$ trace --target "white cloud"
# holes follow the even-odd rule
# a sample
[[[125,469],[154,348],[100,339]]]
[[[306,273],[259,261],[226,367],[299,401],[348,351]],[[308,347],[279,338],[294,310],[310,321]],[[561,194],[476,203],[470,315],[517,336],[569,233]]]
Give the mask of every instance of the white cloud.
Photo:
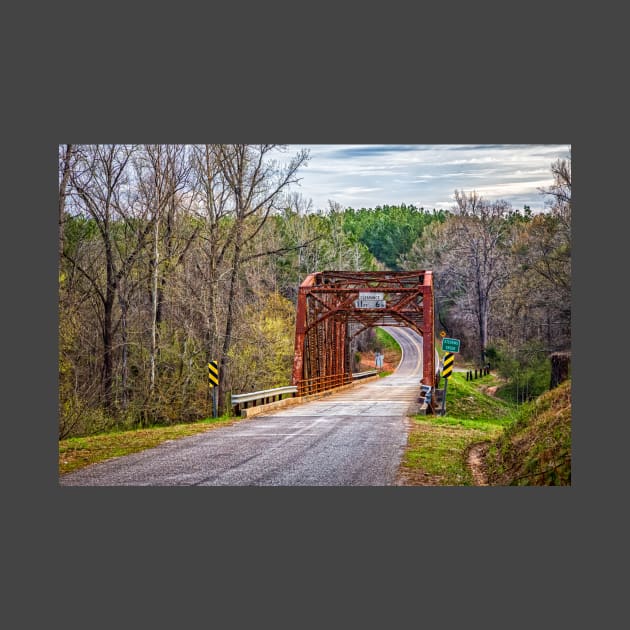
[[[498,183],[491,185],[475,187],[475,189],[482,197],[495,199],[496,198],[508,199],[510,197],[520,196],[529,194],[536,195],[540,195],[538,189],[542,187],[546,188],[549,187],[553,180],[551,179],[541,179],[524,182],[512,182]]]
[[[302,180],[298,190],[304,197],[312,199],[314,208],[327,208],[329,199],[356,208],[388,204],[409,203],[429,209],[452,208],[454,190],[477,191],[488,200],[504,199],[520,209],[525,203],[535,210],[544,208],[545,199],[537,188],[551,184],[550,164],[559,158],[568,158],[571,145],[355,145],[295,145],[290,147],[292,155],[299,147],[310,149],[310,163],[298,173]]]

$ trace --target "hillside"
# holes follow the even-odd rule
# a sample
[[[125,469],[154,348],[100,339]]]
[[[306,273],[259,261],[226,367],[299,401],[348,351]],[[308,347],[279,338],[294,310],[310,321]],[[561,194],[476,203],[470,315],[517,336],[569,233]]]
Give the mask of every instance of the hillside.
[[[523,406],[517,421],[485,449],[485,466],[488,485],[571,485],[571,380],[567,380],[558,387],[543,394],[531,403]]]
[[[398,485],[442,486],[460,486],[485,485],[478,482],[476,472],[468,460],[468,453],[474,446],[485,447],[498,437],[513,420],[513,405],[498,398],[485,394],[483,390],[500,382],[494,373],[474,381],[466,381],[464,372],[455,372],[449,380],[445,416],[431,415],[417,415],[410,418],[408,443],[399,470]]]

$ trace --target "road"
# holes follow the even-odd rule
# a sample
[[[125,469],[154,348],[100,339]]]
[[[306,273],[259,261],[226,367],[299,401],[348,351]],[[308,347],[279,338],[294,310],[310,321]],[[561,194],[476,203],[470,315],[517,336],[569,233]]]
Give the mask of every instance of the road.
[[[201,434],[169,442],[145,451],[96,464],[60,477],[60,486],[393,486],[407,439],[405,417],[416,403],[422,370],[422,339],[410,329],[386,328],[403,348],[403,357],[397,369],[392,375],[306,403],[270,412]]]

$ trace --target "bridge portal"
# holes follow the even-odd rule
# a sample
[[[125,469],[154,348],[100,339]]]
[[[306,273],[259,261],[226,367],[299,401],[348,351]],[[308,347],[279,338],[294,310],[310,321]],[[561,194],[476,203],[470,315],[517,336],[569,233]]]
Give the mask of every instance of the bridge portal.
[[[352,382],[352,358],[350,354],[350,341],[367,328],[379,326],[409,327],[417,331],[423,337],[423,373],[422,384],[435,388],[437,370],[434,347],[434,304],[432,271],[416,271],[392,272],[379,271],[373,272],[325,271],[309,274],[301,285],[298,294],[294,360],[292,384],[298,387],[298,396],[319,392]]]

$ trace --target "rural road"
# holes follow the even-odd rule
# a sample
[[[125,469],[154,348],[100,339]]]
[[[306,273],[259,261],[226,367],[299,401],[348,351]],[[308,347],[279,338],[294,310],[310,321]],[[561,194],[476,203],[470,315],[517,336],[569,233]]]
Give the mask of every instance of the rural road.
[[[142,452],[95,464],[60,477],[60,486],[380,486],[393,485],[407,439],[405,417],[416,402],[422,370],[422,341],[420,336],[407,328],[386,328],[403,348],[402,360],[394,374],[307,403],[273,411],[201,434],[172,441]]]

